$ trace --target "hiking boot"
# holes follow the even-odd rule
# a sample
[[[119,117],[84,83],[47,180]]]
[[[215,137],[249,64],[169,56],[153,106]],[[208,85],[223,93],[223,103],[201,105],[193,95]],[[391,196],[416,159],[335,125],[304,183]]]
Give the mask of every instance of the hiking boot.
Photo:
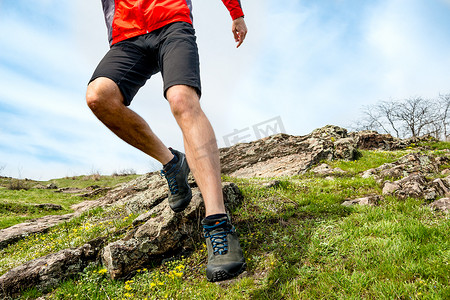
[[[167,181],[169,186],[169,190],[168,201],[170,206],[172,210],[176,212],[180,212],[184,210],[189,204],[191,200],[192,196],[192,192],[190,187],[188,183],[188,175],[190,170],[185,156],[184,154],[171,148],[169,149],[174,155],[178,157],[177,163],[170,166],[161,170],[161,174],[165,177]]]
[[[227,216],[217,219],[204,219],[202,222],[204,237],[206,238],[206,242],[208,253],[208,262],[206,272],[207,280],[213,282],[226,280],[237,276],[245,270],[246,265],[235,228],[231,224]]]

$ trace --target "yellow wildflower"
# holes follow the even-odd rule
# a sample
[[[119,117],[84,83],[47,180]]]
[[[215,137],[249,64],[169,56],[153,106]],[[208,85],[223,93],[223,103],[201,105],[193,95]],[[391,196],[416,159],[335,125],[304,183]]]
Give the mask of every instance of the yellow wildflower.
[[[181,272],[174,272],[173,274],[178,277],[182,277],[183,275],[183,273]]]
[[[103,274],[107,273],[107,269],[105,268],[102,269],[98,271],[99,274]]]

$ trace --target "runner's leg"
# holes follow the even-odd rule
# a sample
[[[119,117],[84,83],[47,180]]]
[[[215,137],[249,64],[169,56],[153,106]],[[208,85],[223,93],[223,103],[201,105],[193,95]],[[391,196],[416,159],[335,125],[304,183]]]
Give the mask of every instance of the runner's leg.
[[[206,211],[206,216],[216,214],[225,213],[225,210],[222,193],[219,153],[213,129],[209,121],[200,106],[198,94],[194,88],[184,85],[174,85],[167,90],[166,96],[174,116],[183,133],[184,142],[187,160],[201,192],[205,203]]]
[[[123,97],[116,83],[110,79],[105,77],[99,77],[91,82],[88,86],[86,96],[86,100],[89,107],[99,120],[104,124],[114,133],[124,141],[156,159],[164,165],[172,159],[173,155],[157,136],[153,132],[146,121],[136,113],[123,104]]]

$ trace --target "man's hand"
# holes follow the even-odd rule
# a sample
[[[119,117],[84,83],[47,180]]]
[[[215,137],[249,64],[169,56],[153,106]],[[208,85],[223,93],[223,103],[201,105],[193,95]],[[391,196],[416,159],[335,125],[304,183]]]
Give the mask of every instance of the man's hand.
[[[242,44],[246,36],[247,32],[247,28],[243,17],[241,17],[234,20],[233,21],[232,26],[232,30],[235,40],[238,44],[237,43],[237,48]]]

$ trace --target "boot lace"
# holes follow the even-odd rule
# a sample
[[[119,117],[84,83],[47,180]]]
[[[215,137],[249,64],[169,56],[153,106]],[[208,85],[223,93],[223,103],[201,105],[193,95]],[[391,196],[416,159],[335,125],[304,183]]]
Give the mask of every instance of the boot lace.
[[[178,186],[176,178],[176,175],[179,173],[180,169],[177,169],[172,172],[171,172],[174,167],[172,167],[169,171],[161,170],[161,176],[164,176],[166,179],[168,183],[169,187],[169,189],[172,195],[176,194],[178,191]]]
[[[227,253],[228,251],[228,247],[227,234],[231,232],[231,230],[230,229],[226,229],[226,221],[223,221],[219,223],[211,226],[207,225],[204,225],[204,237],[206,238],[210,238],[210,239],[212,246],[214,255],[222,255]],[[219,227],[222,227],[224,231],[220,231],[212,233],[211,232]]]

